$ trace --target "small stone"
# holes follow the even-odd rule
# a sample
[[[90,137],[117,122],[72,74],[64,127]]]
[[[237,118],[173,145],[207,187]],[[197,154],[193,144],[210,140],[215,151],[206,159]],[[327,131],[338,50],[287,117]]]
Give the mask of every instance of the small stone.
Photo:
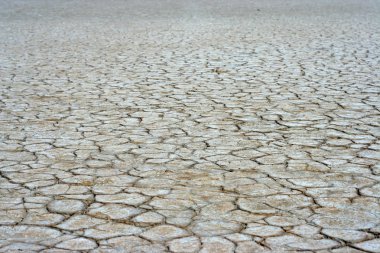
[[[287,180],[294,184],[298,186],[307,187],[328,187],[329,185],[329,183],[322,179],[316,178],[302,178],[298,179],[289,179]]]
[[[254,184],[240,185],[236,186],[236,191],[239,193],[246,195],[257,197],[270,195],[278,193],[278,191],[267,186],[268,185],[255,183]]]
[[[13,253],[20,252],[29,252],[33,251],[40,252],[46,247],[40,245],[27,243],[13,243],[4,247],[1,247],[0,252],[15,252]]]
[[[318,235],[320,230],[320,228],[313,226],[305,224],[303,225],[301,225],[293,227],[293,229],[289,231],[300,236],[308,238],[313,238],[313,237]]]
[[[213,236],[218,235],[229,234],[238,231],[241,227],[240,223],[226,221],[222,220],[209,220],[207,221],[195,221],[191,229],[196,234],[202,236]]]
[[[231,241],[236,242],[244,241],[248,241],[252,240],[252,236],[250,235],[248,235],[240,233],[232,233],[234,234],[230,234],[223,236],[226,238]]]
[[[122,188],[113,186],[105,185],[94,185],[92,188],[93,193],[95,194],[110,195],[114,194],[119,193],[124,189]]]
[[[235,252],[238,253],[252,253],[256,252],[260,253],[264,252],[268,252],[264,247],[253,241],[245,241],[241,242],[238,242],[237,245]]]
[[[328,229],[324,229],[323,228],[322,233],[330,237],[337,238],[345,241],[350,243],[363,241],[363,240],[371,238],[371,234],[369,234],[365,232],[353,230],[348,230]]]
[[[161,215],[155,212],[147,212],[142,214],[141,214],[133,218],[134,223],[135,222],[142,223],[160,223],[164,221],[164,216]]]
[[[100,245],[106,246],[113,249],[114,250],[118,250],[122,252],[124,251],[122,250],[129,252],[134,252],[134,248],[138,246],[147,245],[151,244],[150,243],[150,242],[139,237],[135,236],[119,236],[121,237],[117,237],[105,240],[100,241]]]
[[[101,239],[106,239],[114,237],[121,236],[135,235],[139,234],[143,231],[142,228],[127,224],[119,223],[106,223],[108,224],[103,224],[95,227],[95,228],[86,229],[84,235],[87,237],[93,238],[98,240]]]
[[[380,198],[380,184],[376,184],[376,185],[369,187],[365,187],[367,188],[360,189],[360,193],[365,196],[375,197],[376,198]]]
[[[294,226],[303,224],[306,222],[295,217],[279,216],[272,216],[264,220],[266,220],[268,224],[280,227]]]
[[[316,224],[320,226],[325,228],[340,229],[368,229],[374,227],[378,222],[378,217],[372,213],[368,212],[364,212],[351,210],[347,209],[327,208],[320,208],[314,211],[318,213],[318,214],[312,216],[312,221]]]
[[[315,198],[331,198],[335,197],[340,198],[353,198],[357,196],[357,192],[355,188],[348,187],[342,188],[335,187],[331,187],[329,188],[311,188],[306,190],[306,193],[310,196],[314,197]]]
[[[329,250],[333,253],[365,253],[364,251],[352,248],[353,247],[343,247],[336,249]]]
[[[143,237],[153,241],[165,241],[176,238],[181,237],[188,236],[189,234],[187,231],[177,227],[170,225],[161,225],[154,227],[143,233],[140,235]]]
[[[114,187],[115,186],[120,187],[124,187],[131,184],[132,183],[134,182],[139,178],[127,175],[117,175],[119,176],[101,177],[100,177],[95,180],[95,184],[97,185],[106,186],[110,186]]]
[[[300,242],[304,241],[305,240],[301,237],[296,236],[291,234],[285,234],[283,235],[271,237],[266,238],[265,241],[268,246],[272,248],[280,248],[280,249],[291,243]]]
[[[314,240],[308,239],[306,240],[292,243],[288,244],[289,247],[294,248],[300,250],[319,250],[332,248],[338,246],[339,244],[338,242],[328,239]]]
[[[257,199],[242,198],[240,199],[239,199],[237,203],[242,210],[245,210],[255,214],[272,214],[277,212],[277,210],[267,205],[266,204],[256,200]]]
[[[88,212],[88,214],[97,218],[108,219],[123,220],[127,220],[131,217],[136,215],[142,212],[142,209],[137,208],[119,204],[107,204],[100,207],[94,208],[90,208]]]
[[[151,245],[146,245],[138,246],[134,247],[132,252],[141,253],[167,253],[167,251],[166,247],[160,244],[149,244]]]
[[[284,232],[283,229],[274,226],[260,225],[251,226],[249,225],[246,229],[242,231],[243,233],[261,237],[265,237],[276,236],[281,234]]]
[[[120,194],[108,195],[97,195],[96,197],[96,201],[104,203],[117,203],[130,205],[137,206],[143,203],[149,199],[149,197],[136,193],[129,193],[131,194],[125,193],[118,193]]]
[[[200,251],[198,252],[203,253],[233,253],[235,248],[234,244],[230,241],[221,237],[205,237],[203,238],[202,239],[202,247]]]
[[[363,250],[365,250],[369,252],[376,252],[376,253],[380,252],[380,239],[378,238],[376,239],[375,239],[359,243],[355,244],[354,245],[354,246]]]
[[[286,162],[287,158],[286,156],[280,155],[268,155],[256,159],[256,161],[262,164],[268,164],[272,165],[277,164],[282,164]]]
[[[238,222],[243,223],[247,223],[256,222],[261,220],[268,216],[266,215],[254,214],[247,211],[239,210],[234,210],[230,212],[226,216],[229,220]]]
[[[42,213],[29,211],[26,216],[23,220],[22,223],[25,224],[34,225],[38,225],[51,226],[59,223],[63,221],[64,220],[64,216],[59,214],[46,213]]]
[[[380,151],[369,150],[365,150],[357,154],[361,157],[372,159],[380,160]]]
[[[71,250],[88,250],[96,248],[97,246],[96,242],[92,240],[85,238],[76,238],[65,241],[64,241],[56,245],[57,248],[59,248]]]
[[[76,215],[71,217],[67,220],[57,226],[59,228],[66,230],[71,230],[69,231],[83,229],[92,227],[97,225],[106,223],[107,221],[100,219],[95,218],[85,215]]]
[[[216,214],[221,215],[222,215],[231,211],[235,209],[235,205],[233,203],[229,202],[222,202],[220,203],[212,204],[202,208],[201,214],[204,216],[214,217]]]
[[[4,151],[0,151],[0,160],[3,161],[17,161],[21,162],[26,161],[33,161],[35,158],[36,157],[32,154],[34,153],[26,152],[20,152]]]
[[[3,225],[14,225],[22,221],[25,216],[26,212],[24,209],[16,209],[12,210],[12,209],[10,210],[0,210],[0,224]]]
[[[352,141],[347,139],[331,139],[325,142],[328,143],[326,144],[333,146],[346,146],[352,143]]]
[[[54,200],[48,203],[47,207],[50,212],[66,214],[72,214],[83,211],[85,209],[85,205],[82,201],[69,199],[65,199],[61,200]]]
[[[65,194],[67,193],[69,189],[69,185],[67,184],[54,184],[56,185],[44,187],[38,190],[40,193],[47,196],[52,195],[60,195]]]
[[[154,207],[160,209],[178,210],[182,210],[190,208],[193,204],[193,202],[187,200],[175,199],[170,199],[154,198],[149,204]]]
[[[175,239],[169,242],[168,243],[169,249],[174,252],[182,252],[187,253],[198,252],[200,248],[200,242],[198,238],[194,236],[190,237],[186,237],[178,239]]]
[[[175,217],[170,217],[165,220],[167,224],[171,224],[171,225],[183,227],[187,226],[192,222],[191,218]]]
[[[62,234],[58,230],[46,227],[32,226],[28,226],[23,225],[19,226],[0,226],[0,240],[13,240],[27,242],[37,242],[45,240],[53,239],[58,237]]]
[[[266,203],[271,206],[287,211],[292,210],[303,207],[307,207],[311,205],[312,205],[312,198],[301,195],[273,195],[262,199],[263,202]]]
[[[92,168],[102,168],[111,167],[112,165],[112,163],[108,161],[94,160],[89,160],[88,162],[87,160],[87,165]]]

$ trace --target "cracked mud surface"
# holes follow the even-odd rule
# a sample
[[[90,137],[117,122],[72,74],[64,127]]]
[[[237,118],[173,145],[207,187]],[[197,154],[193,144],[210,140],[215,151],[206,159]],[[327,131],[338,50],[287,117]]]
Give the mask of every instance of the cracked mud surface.
[[[3,1],[0,5],[0,176],[0,252],[134,252],[237,252],[318,252],[322,253],[380,252],[380,101],[379,97],[380,41],[380,3],[376,1],[247,1],[136,1]]]

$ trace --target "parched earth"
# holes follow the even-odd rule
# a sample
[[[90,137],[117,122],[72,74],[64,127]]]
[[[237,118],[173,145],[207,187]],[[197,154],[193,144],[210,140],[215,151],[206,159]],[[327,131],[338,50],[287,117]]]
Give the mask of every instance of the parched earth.
[[[44,1],[40,0],[0,0],[0,252],[87,252],[100,253],[123,252],[200,252],[207,253],[301,252],[335,253],[380,252],[380,1],[356,0],[285,1],[213,0]]]

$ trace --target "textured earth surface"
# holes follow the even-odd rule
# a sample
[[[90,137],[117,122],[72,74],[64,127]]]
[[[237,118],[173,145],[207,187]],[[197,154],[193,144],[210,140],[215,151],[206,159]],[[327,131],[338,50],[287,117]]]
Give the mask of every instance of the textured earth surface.
[[[128,252],[196,252],[211,253],[294,252],[347,253],[380,251],[380,1],[326,1],[278,1],[218,0],[85,1],[0,0],[0,252],[91,252],[95,253]]]

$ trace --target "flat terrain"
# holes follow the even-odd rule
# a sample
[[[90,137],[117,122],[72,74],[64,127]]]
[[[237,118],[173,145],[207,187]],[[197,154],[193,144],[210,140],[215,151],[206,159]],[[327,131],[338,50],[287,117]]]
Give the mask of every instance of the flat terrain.
[[[124,252],[138,253],[181,252],[223,253],[302,252],[337,253],[380,252],[380,1],[362,0],[257,0],[124,0],[78,0],[72,1],[0,0],[0,252],[86,252],[101,253]]]

